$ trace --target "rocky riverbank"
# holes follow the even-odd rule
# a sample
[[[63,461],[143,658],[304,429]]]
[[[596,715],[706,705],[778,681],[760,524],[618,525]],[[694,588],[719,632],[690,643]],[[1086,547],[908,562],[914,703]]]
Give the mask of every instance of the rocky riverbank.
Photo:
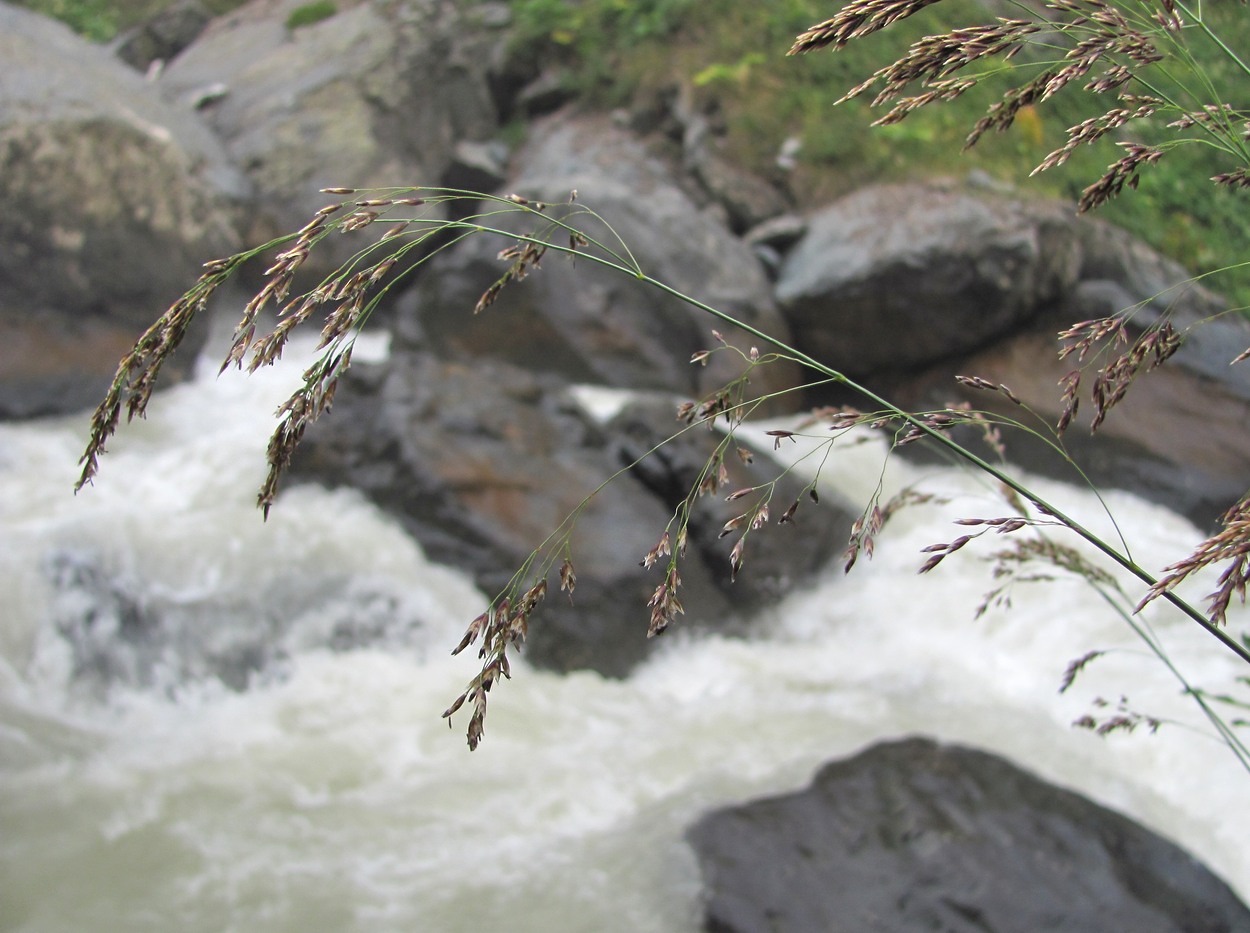
[[[1071,366],[1055,354],[1054,332],[1067,324],[1136,306],[1135,329],[1169,314],[1182,330],[1223,312],[1222,302],[1125,232],[981,179],[864,188],[829,204],[808,204],[784,177],[759,178],[726,161],[717,148],[715,125],[680,89],[632,110],[588,111],[509,40],[509,5],[419,0],[342,4],[339,15],[295,30],[286,26],[292,0],[258,0],[219,20],[188,18],[185,34],[144,45],[131,35],[112,50],[91,46],[56,24],[1,2],[0,9],[0,412],[11,419],[82,411],[102,394],[133,336],[197,277],[201,262],[302,226],[325,201],[322,186],[446,185],[560,200],[572,191],[609,221],[648,273],[910,405],[995,402],[954,382],[955,373],[986,376],[1053,423],[1060,409],[1058,382]],[[465,570],[488,593],[605,477],[629,464],[674,430],[673,405],[733,377],[729,368],[688,364],[711,340],[712,322],[687,306],[588,265],[552,261],[479,317],[469,311],[500,273],[499,244],[476,237],[439,253],[380,313],[393,338],[388,360],[355,368],[339,391],[334,412],[311,431],[293,469],[300,480],[355,487],[396,518],[433,558]],[[1250,327],[1227,315],[1196,330],[1164,371],[1147,377],[1094,440],[1070,434],[1072,450],[1096,483],[1136,491],[1207,523],[1242,490],[1250,446],[1250,380],[1227,362],[1250,344]],[[579,581],[576,605],[552,599],[531,634],[526,656],[544,667],[624,675],[649,654],[643,606],[657,581],[635,566],[661,535],[679,494],[698,478],[706,445],[692,434],[596,496],[575,540]],[[748,571],[731,583],[728,542],[717,538],[734,507],[717,501],[693,516],[683,591],[689,627],[746,633],[750,613],[822,571],[845,544],[851,518],[827,502],[804,507],[793,527],[772,528],[752,538]],[[585,386],[642,393],[607,419],[583,404]],[[756,392],[784,392],[804,383],[798,367],[781,363],[754,377]],[[360,247],[346,238],[308,262],[313,281]],[[735,485],[772,476],[766,450],[732,465]],[[1060,467],[1025,444],[1008,453],[1038,470]],[[769,410],[802,410],[827,398],[797,391]],[[781,508],[803,495],[802,484],[785,480],[775,493]],[[204,344],[205,325],[178,356],[184,372]],[[966,919],[989,908],[960,904]]]

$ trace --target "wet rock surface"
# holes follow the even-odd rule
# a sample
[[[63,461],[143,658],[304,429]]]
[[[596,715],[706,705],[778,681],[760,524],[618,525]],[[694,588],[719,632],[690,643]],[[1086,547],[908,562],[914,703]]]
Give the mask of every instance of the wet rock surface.
[[[825,765],[807,789],[791,795],[757,801],[709,814],[687,834],[699,857],[706,885],[705,929],[719,933],[779,933],[820,930],[883,933],[939,930],[966,933],[1031,933],[1042,930],[1087,931],[1132,930],[1136,933],[1229,933],[1250,928],[1250,913],[1228,887],[1180,848],[1123,817],[1076,794],[1048,784],[995,755],[918,738],[874,746],[851,759]]]
[[[345,651],[374,646],[417,648],[426,619],[395,595],[367,582],[331,572],[318,575],[316,579],[286,580],[268,592],[242,593],[234,605],[174,597],[157,581],[111,568],[105,555],[85,549],[67,549],[52,554],[43,570],[51,591],[48,611],[61,647],[54,652],[67,684],[76,695],[103,701],[116,689],[144,689],[172,694],[189,685],[211,680],[238,691],[285,676],[291,656],[312,648]]]
[[[648,571],[638,565],[669,526],[675,509],[720,439],[705,429],[680,441],[637,473],[625,473],[597,492],[603,481],[680,427],[667,401],[631,407],[604,428],[589,417],[559,379],[502,363],[451,361],[432,354],[415,354],[393,365],[362,370],[346,385],[333,417],[309,433],[292,467],[296,478],[358,488],[405,526],[432,558],[467,572],[489,596],[502,591],[513,571],[580,507],[568,551],[579,579],[573,601],[554,591],[535,614],[524,654],[538,666],[566,670],[588,668],[610,676],[623,676],[658,645],[646,638],[649,615],[646,603],[663,576],[659,566]],[[679,563],[686,614],[680,618],[680,628],[746,635],[746,615],[814,574],[845,540],[849,519],[832,506],[809,503],[794,524],[777,527],[774,520],[802,492],[793,481],[780,483],[771,526],[755,531],[745,551],[746,569],[732,581],[728,556],[736,537],[717,538],[721,527],[753,500],[727,504],[723,495],[743,484],[769,482],[780,470],[757,452],[749,468],[733,449],[726,458],[729,481],[720,494],[703,497],[692,519],[689,554]]]

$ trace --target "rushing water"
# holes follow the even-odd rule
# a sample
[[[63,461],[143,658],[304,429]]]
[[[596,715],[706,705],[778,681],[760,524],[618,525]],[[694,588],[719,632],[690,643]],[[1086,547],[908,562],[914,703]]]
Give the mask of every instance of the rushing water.
[[[69,495],[87,424],[83,416],[0,428],[0,930],[76,931],[678,931],[698,929],[700,881],[682,830],[707,808],[803,786],[822,761],[850,754],[877,740],[919,732],[992,750],[1122,811],[1180,842],[1250,897],[1250,811],[1243,805],[1249,778],[1220,744],[1186,727],[1100,739],[1068,725],[1098,696],[1127,697],[1141,711],[1198,722],[1171,679],[1081,582],[1065,581],[1015,591],[1011,611],[972,616],[993,581],[983,555],[999,542],[975,542],[925,578],[916,576],[920,547],[954,537],[953,517],[1003,514],[1004,506],[981,484],[949,471],[893,465],[886,480],[948,495],[950,504],[903,510],[888,526],[873,561],[792,596],[761,620],[758,640],[668,638],[665,652],[625,681],[518,669],[493,695],[484,746],[469,754],[459,719],[450,731],[439,715],[472,673],[473,660],[448,654],[485,599],[453,571],[435,565],[391,522],[354,494],[296,487],[285,494],[265,525],[253,507],[272,410],[300,369],[295,363],[248,379],[206,375],[155,400],[149,421],[122,429],[93,489]],[[1124,495],[1109,499],[1141,563],[1160,567],[1196,536],[1184,520]],[[1209,637],[1159,612],[1155,622],[1185,673],[1210,688],[1229,688],[1238,671]],[[865,444],[832,458],[823,485],[861,503],[879,475],[877,448]],[[1089,648],[1128,647],[1097,661],[1067,695],[1056,693],[1064,666]],[[1093,497],[1048,485],[1062,503],[1096,516]]]

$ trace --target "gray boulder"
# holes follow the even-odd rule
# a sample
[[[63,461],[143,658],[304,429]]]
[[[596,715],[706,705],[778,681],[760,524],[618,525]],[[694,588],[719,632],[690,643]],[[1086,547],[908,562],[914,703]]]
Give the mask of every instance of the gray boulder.
[[[1250,370],[1245,363],[1230,367],[1229,362],[1250,345],[1250,323],[1239,315],[1226,313],[1227,303],[1193,281],[1181,266],[1164,258],[1120,228],[1086,218],[1075,229],[1081,260],[1078,282],[1062,300],[1043,310],[1031,325],[974,354],[938,363],[921,374],[892,387],[893,395],[905,405],[927,409],[965,402],[1009,417],[1021,417],[1021,409],[1001,395],[957,385],[955,374],[973,375],[1009,386],[1016,397],[1052,427],[1059,419],[1063,406],[1059,382],[1079,365],[1075,357],[1060,359],[1057,332],[1073,323],[1129,312],[1128,334],[1135,337],[1165,317],[1186,337],[1179,351],[1160,368],[1140,375],[1092,437],[1088,428],[1094,411],[1089,392],[1097,369],[1109,359],[1092,355],[1085,365],[1079,414],[1064,436],[1065,447],[1097,487],[1128,490],[1179,511],[1201,526],[1208,526],[1245,492],[1245,464],[1250,456]],[[1072,480],[1074,471],[1048,446],[1018,432],[1007,436],[1008,457],[1034,471]],[[975,445],[974,431],[964,438]]]
[[[309,432],[291,467],[297,478],[359,489],[408,529],[433,559],[466,571],[489,596],[501,593],[512,573],[609,477],[662,437],[679,429],[672,405],[633,410],[605,429],[596,424],[575,404],[560,378],[500,362],[405,352],[385,365],[353,370],[337,396],[335,411]],[[718,437],[701,430],[665,451],[648,470],[621,476],[594,495],[578,518],[569,550],[579,579],[573,601],[556,592],[557,580],[551,579],[552,594],[535,614],[524,653],[537,665],[563,670],[590,668],[609,676],[623,676],[657,644],[647,639],[648,600],[663,578],[659,567],[645,570],[638,563],[658,542],[696,466],[709,455]],[[729,554],[735,538],[716,539],[716,532],[743,507],[723,501],[723,493],[703,499],[692,523],[691,547],[680,567],[685,614],[677,628],[707,628],[723,633],[742,634],[745,614],[811,573],[845,538],[846,518],[830,508],[807,503],[794,526],[761,528],[751,539],[743,572],[731,583]],[[773,479],[778,469],[762,456],[748,469],[732,451],[730,488]],[[775,520],[800,491],[783,483],[773,510]]]
[[[707,367],[690,365],[692,352],[714,345],[713,325],[748,349],[744,334],[623,274],[553,254],[523,281],[511,284],[479,315],[471,312],[479,297],[507,268],[496,254],[512,240],[477,236],[450,247],[430,261],[394,313],[392,357],[382,366],[346,381],[332,416],[310,433],[292,468],[298,477],[358,488],[402,522],[434,559],[465,569],[488,594],[500,593],[514,570],[604,481],[684,426],[674,418],[677,402],[739,377],[750,365],[740,354],[718,353]],[[535,128],[533,142],[519,154],[513,186],[530,198],[566,201],[574,188],[600,212],[644,270],[766,330],[785,334],[764,274],[748,247],[692,204],[668,168],[606,117],[563,115]],[[656,544],[721,436],[702,430],[686,434],[598,493],[579,517],[571,551],[579,581],[574,606],[562,597],[547,599],[530,631],[526,655],[538,665],[622,675],[649,652],[647,602],[662,579],[658,567],[645,572],[637,564]],[[682,627],[741,633],[745,615],[807,577],[846,541],[847,518],[834,510],[808,502],[794,526],[759,528],[744,549],[745,570],[731,583],[730,554],[738,535],[718,538],[722,527],[752,501],[724,502],[728,491],[772,480],[779,470],[759,451],[751,468],[730,448],[726,461],[728,487],[701,500],[690,521],[690,551],[681,566]],[[595,423],[572,402],[567,388],[574,382],[651,391],[667,399],[657,405],[633,406],[605,427]],[[795,367],[773,363],[751,372],[748,391],[757,394],[794,385]],[[801,487],[785,479],[770,502],[771,526],[800,495]],[[545,224],[544,213],[514,213],[523,222]],[[594,236],[611,237],[606,224],[591,221]]]
[[[1003,760],[983,752],[914,739],[874,747],[852,759],[825,765],[808,789],[792,795],[749,803],[708,815],[689,832],[705,877],[706,929],[718,933],[808,933],[812,931],[875,933],[940,930],[955,933],[1032,933],[1043,930],[1151,933],[1232,933],[1250,928],[1250,912],[1221,880],[1177,846],[1116,813],[1041,780]]]
[[[475,236],[436,258],[424,272],[395,328],[399,345],[424,345],[448,354],[491,358],[556,373],[570,380],[614,386],[688,392],[703,391],[735,377],[742,369],[741,357],[718,353],[707,367],[690,366],[691,354],[714,345],[713,328],[745,351],[761,341],[623,273],[604,269],[588,260],[549,255],[535,274],[504,289],[495,303],[476,316],[470,313],[481,295],[508,267],[496,255],[509,241]],[[678,182],[679,174],[661,162],[636,138],[604,116],[564,114],[536,125],[529,143],[515,158],[516,171],[508,188],[526,197],[560,204],[577,190],[579,202],[599,213],[602,222],[580,212],[573,220],[629,262],[631,256],[646,274],[770,334],[786,338],[789,332],[771,297],[769,282],[750,248],[731,234],[716,218],[700,211]],[[797,374],[793,366],[777,364],[758,369],[753,387],[760,392],[795,384]],[[544,223],[539,216],[519,219],[516,231]]]
[[[285,23],[301,0],[256,0],[216,21],[163,71],[159,84],[167,98],[188,108],[198,105],[259,193],[250,210],[251,240],[260,241],[302,227],[316,210],[332,200],[318,190],[325,187],[441,185],[459,142],[488,140],[498,129],[498,115],[490,80],[492,63],[501,56],[505,32],[475,7],[435,0],[390,4],[341,2],[337,16],[292,30]],[[358,235],[328,241],[305,263],[310,275],[324,274],[362,246]]]
[[[1077,279],[1081,258],[1071,206],[1055,202],[1031,202],[985,192],[971,193],[952,185],[877,185],[850,194],[813,214],[807,234],[785,258],[775,291],[800,349],[853,377],[904,372],[981,347],[1020,328],[1070,291]]]
[[[220,146],[195,115],[169,108],[142,78],[103,49],[82,40],[61,24],[0,2],[0,204],[0,416],[22,417],[77,410],[96,401],[110,381],[118,360],[144,328],[197,278],[202,262],[233,250],[238,242],[230,214],[231,200],[244,194],[245,182],[230,166]],[[193,362],[200,333],[166,371],[170,375]]]

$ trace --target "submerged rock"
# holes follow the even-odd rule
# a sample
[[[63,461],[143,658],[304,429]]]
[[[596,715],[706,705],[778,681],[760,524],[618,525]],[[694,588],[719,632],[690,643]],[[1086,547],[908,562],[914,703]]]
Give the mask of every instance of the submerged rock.
[[[920,738],[875,746],[853,758],[824,766],[806,791],[722,810],[703,818],[688,834],[700,858],[706,889],[705,929],[719,933],[808,933],[815,930],[890,933],[942,930],[963,933],[1032,933],[1043,930],[1151,933],[1229,933],[1250,928],[1250,912],[1221,880],[1177,846],[1129,820],[1074,793],[1053,786],[988,753]]]
[[[58,551],[49,557],[43,570],[49,589],[48,616],[56,641],[45,639],[37,650],[41,666],[58,669],[69,690],[102,699],[115,689],[144,689],[171,694],[192,683],[214,680],[233,690],[243,690],[256,682],[281,676],[290,656],[315,648],[345,651],[376,645],[415,648],[426,621],[399,597],[376,584],[332,571],[289,576],[262,592],[242,594],[231,600],[170,592],[167,582],[109,567],[107,559],[88,551]]]

